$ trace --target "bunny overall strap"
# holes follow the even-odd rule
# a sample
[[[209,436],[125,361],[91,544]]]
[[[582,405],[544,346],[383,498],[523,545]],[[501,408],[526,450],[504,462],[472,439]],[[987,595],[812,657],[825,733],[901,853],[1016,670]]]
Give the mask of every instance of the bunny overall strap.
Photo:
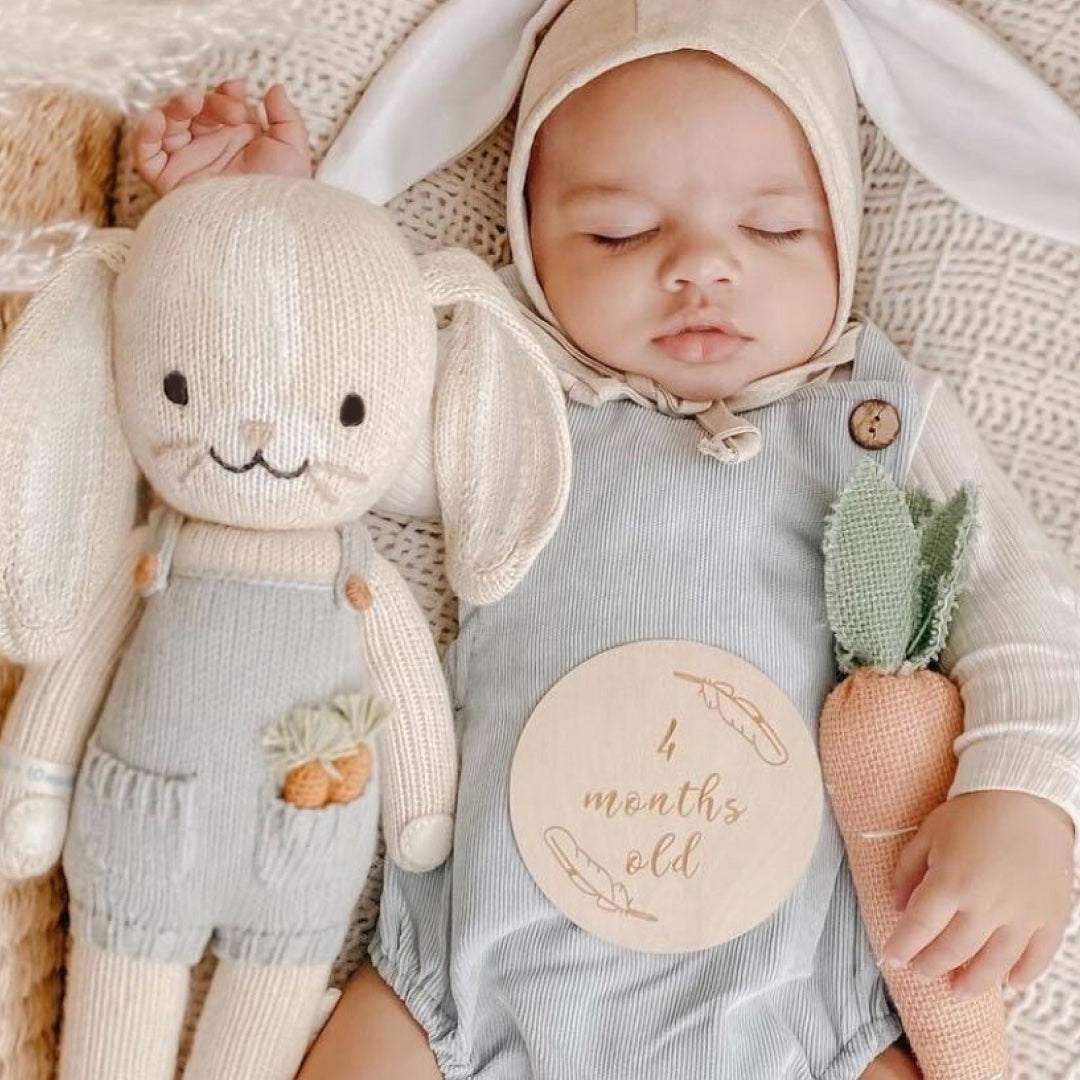
[[[872,324],[863,326],[851,380],[811,383],[749,416],[762,429],[763,450],[751,460],[732,467],[698,452],[699,426],[623,401],[569,408],[576,472],[564,524],[518,589],[498,605],[462,610],[460,635],[449,658],[463,752],[455,852],[447,866],[420,879],[388,869],[374,960],[427,1030],[446,1077],[644,1080],[688,1076],[726,1080],[846,1080],[857,1076],[900,1032],[861,922],[838,828],[827,809],[807,871],[775,913],[744,934],[716,947],[666,956],[618,946],[579,929],[558,907],[578,917],[580,894],[572,886],[556,907],[537,886],[518,849],[509,813],[511,770],[525,723],[551,688],[575,668],[617,646],[663,639],[717,646],[754,665],[790,699],[811,734],[835,673],[822,584],[822,529],[834,492],[868,454],[902,483],[922,419],[910,375],[896,350]],[[868,403],[899,420],[899,430],[864,424]],[[547,787],[553,791],[568,761],[547,761]],[[602,711],[581,712],[582,727],[601,723]]]
[[[364,663],[363,623],[345,595],[345,580],[370,578],[371,545],[362,524],[343,527],[342,564],[336,583],[264,579],[170,566],[179,516],[168,510],[160,520],[154,552],[157,564],[142,619],[126,651],[79,773],[64,864],[69,884],[74,937],[129,955],[194,965],[212,935],[216,951],[235,960],[306,965],[333,962],[346,933],[351,910],[367,876],[377,837],[378,776],[374,775],[359,799],[316,809],[299,809],[281,800],[264,745],[267,729],[298,707],[327,705],[337,696],[369,694],[373,688]]]
[[[220,957],[185,1073],[186,1080],[288,1080],[299,1065],[374,849],[379,812],[390,860],[419,875],[449,854],[456,789],[456,760],[450,699],[427,621],[398,572],[376,553],[360,521],[432,458],[431,423],[438,360],[436,308],[454,306],[442,390],[489,406],[492,430],[509,433],[514,397],[492,391],[508,378],[533,390],[532,466],[555,481],[526,517],[493,469],[479,477],[470,460],[438,493],[452,519],[447,551],[456,574],[498,597],[525,572],[557,523],[568,489],[569,440],[558,384],[493,272],[464,251],[415,258],[386,215],[361,199],[308,181],[232,178],[185,186],[150,210],[135,232],[105,231],[72,255],[15,326],[0,373],[0,528],[0,648],[29,665],[0,740],[0,877],[20,879],[44,872],[63,854],[71,888],[73,943],[68,965],[60,1066],[62,1080],[172,1080],[193,964],[209,941]],[[435,453],[511,460],[517,452],[448,426]],[[131,529],[138,470],[146,476],[163,507],[150,528]]]

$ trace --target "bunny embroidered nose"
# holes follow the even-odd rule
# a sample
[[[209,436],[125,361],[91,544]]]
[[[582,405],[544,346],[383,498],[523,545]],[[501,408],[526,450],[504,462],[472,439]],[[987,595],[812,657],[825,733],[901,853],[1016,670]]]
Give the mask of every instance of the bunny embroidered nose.
[[[242,436],[248,448],[254,452],[258,452],[264,449],[272,436],[274,431],[274,425],[268,422],[251,421],[241,424]]]

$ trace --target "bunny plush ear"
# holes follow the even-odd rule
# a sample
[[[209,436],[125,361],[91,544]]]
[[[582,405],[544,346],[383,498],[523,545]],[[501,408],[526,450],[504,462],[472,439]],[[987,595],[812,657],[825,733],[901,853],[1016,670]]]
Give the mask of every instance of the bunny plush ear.
[[[555,372],[518,312],[511,296],[483,260],[463,250],[450,250],[422,257],[421,264],[433,307],[455,306],[450,344],[436,391],[434,434],[435,469],[447,546],[447,575],[454,592],[471,604],[488,604],[502,598],[522,579],[561,521],[570,490],[571,453],[564,397]]]
[[[21,662],[42,661],[61,655],[117,561],[133,523],[138,473],[120,428],[112,371],[112,297],[115,278],[127,255],[129,230],[102,230],[68,257],[57,274],[32,300],[15,325],[0,361],[0,653]]]

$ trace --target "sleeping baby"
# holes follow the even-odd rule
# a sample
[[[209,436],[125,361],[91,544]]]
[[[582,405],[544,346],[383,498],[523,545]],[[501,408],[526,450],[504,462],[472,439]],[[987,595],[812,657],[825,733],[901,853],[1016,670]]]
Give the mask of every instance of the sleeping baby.
[[[560,686],[582,695],[577,676],[612,701],[629,668],[590,662],[642,645],[633,664],[651,665],[669,642],[711,647],[751,667],[761,693],[784,699],[811,739],[836,672],[823,592],[821,537],[831,499],[867,455],[897,482],[942,500],[965,481],[981,489],[981,526],[943,667],[962,688],[967,714],[950,798],[929,816],[904,850],[895,884],[900,919],[884,958],[932,979],[950,973],[955,994],[974,998],[1005,980],[1023,987],[1051,962],[1070,912],[1074,835],[1080,815],[1080,631],[1069,577],[940,378],[908,364],[873,323],[852,315],[862,190],[855,94],[832,22],[822,5],[801,1],[571,0],[535,53],[520,103],[507,200],[514,267],[505,272],[565,387],[574,454],[574,480],[563,524],[522,584],[502,602],[461,609],[460,634],[447,659],[462,758],[453,859],[424,876],[388,865],[372,960],[350,983],[302,1071],[303,1080],[385,1078],[790,1080],[918,1077],[864,928],[836,823],[827,808],[793,880],[740,933],[711,938],[706,926],[676,949],[655,948],[656,915],[622,903],[613,935],[582,930],[581,885],[560,896],[526,853],[513,788],[538,761],[522,762],[533,721]],[[134,140],[138,169],[159,192],[219,172],[311,173],[302,121],[279,86],[270,91],[258,118],[236,79],[207,95],[190,90],[144,120]],[[664,882],[704,874],[702,852],[688,847],[641,855]],[[595,724],[614,755],[624,730],[618,710],[597,710]],[[552,743],[564,758],[542,758],[551,777],[572,771],[572,746]],[[769,883],[746,874],[741,892],[765,895]],[[630,860],[614,869],[631,885],[642,867]],[[688,795],[710,811],[703,782]]]

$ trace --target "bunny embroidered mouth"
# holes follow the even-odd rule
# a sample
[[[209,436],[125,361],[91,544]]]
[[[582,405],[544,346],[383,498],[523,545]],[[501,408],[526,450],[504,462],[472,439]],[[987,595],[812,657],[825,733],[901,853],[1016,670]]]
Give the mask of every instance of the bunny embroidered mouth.
[[[224,461],[216,452],[212,446],[209,451],[212,460],[227,471],[237,474],[243,474],[260,465],[274,477],[289,480],[299,478],[307,471],[310,463],[307,458],[296,471],[289,472],[278,470],[271,466],[263,456],[261,451],[257,451],[251,460],[242,466],[231,465]]]

